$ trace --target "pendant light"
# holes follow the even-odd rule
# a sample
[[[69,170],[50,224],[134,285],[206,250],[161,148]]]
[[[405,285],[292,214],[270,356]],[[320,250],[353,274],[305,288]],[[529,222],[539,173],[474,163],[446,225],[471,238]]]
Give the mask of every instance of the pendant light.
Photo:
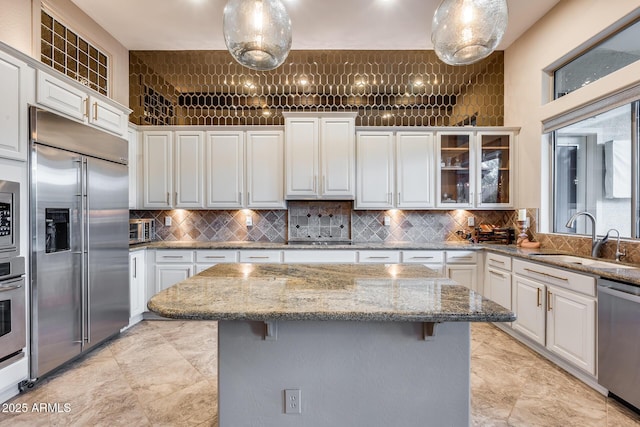
[[[507,26],[508,16],[507,0],[443,0],[437,9],[433,17],[431,38],[437,56],[444,62],[451,65],[464,65],[476,62],[490,55],[501,41]]]
[[[291,23],[288,13],[280,0],[229,0],[224,8],[223,17],[223,32],[226,45],[233,58],[242,65],[252,69],[261,71],[274,69],[281,65],[287,58],[291,45],[292,40]]]

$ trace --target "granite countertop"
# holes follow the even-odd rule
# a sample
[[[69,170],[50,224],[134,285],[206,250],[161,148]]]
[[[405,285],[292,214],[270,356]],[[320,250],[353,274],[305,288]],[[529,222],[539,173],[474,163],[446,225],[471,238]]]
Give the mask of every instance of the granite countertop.
[[[162,241],[131,245],[129,250],[150,249],[223,249],[236,250],[240,249],[307,250],[312,249],[333,250],[337,249],[366,250],[476,250],[487,250],[505,255],[568,269],[579,272],[640,286],[640,266],[634,264],[633,268],[609,268],[593,267],[540,257],[541,254],[555,254],[576,255],[569,253],[552,249],[526,249],[511,245],[489,244],[472,244],[465,241],[451,242],[435,242],[425,243],[403,242],[377,243],[357,242],[352,244],[338,245],[289,244],[283,243],[235,241],[223,242],[196,242],[174,241]],[[601,261],[614,262],[613,260],[597,259]]]
[[[274,320],[331,320],[440,322],[449,321],[480,322],[508,322],[516,319],[512,312],[449,279],[438,277],[438,273],[421,265],[345,264],[219,264],[202,273],[187,279],[155,295],[148,303],[149,309],[164,317],[189,319],[269,321]]]

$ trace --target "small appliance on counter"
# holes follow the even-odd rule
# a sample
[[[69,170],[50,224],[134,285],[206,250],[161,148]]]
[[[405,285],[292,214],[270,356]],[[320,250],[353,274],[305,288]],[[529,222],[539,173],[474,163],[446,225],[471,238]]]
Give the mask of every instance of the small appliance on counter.
[[[129,244],[133,244],[140,243],[149,242],[153,240],[155,235],[155,223],[153,219],[129,219]]]
[[[479,243],[485,242],[487,243],[510,244],[515,242],[515,231],[513,228],[503,227],[499,227],[492,225],[487,225],[483,224],[475,229],[476,233],[476,241]]]

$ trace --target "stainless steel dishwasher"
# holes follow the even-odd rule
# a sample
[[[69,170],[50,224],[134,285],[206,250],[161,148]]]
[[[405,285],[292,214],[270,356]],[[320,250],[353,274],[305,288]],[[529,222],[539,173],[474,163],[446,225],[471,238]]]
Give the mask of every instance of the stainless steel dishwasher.
[[[601,279],[598,282],[598,382],[616,396],[622,399],[636,408],[640,408],[640,287]]]

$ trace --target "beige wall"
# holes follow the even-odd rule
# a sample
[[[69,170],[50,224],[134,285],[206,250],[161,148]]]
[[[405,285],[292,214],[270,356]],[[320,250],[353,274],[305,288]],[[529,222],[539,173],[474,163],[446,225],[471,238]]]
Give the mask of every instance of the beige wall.
[[[39,13],[42,3],[46,4],[60,20],[105,52],[111,55],[111,67],[112,73],[110,97],[121,104],[128,106],[129,100],[129,56],[126,48],[79,9],[69,0],[0,0],[0,41],[5,43],[35,58],[39,58],[39,50],[38,43],[33,43],[33,35],[36,34],[36,40],[39,39]],[[35,33],[32,29],[34,21],[36,24]]]
[[[546,171],[547,157],[542,155],[543,148],[542,121],[584,104],[591,100],[640,82],[640,63],[633,64],[555,101],[547,102],[550,92],[547,78],[543,70],[586,47],[600,33],[611,30],[620,21],[640,13],[640,0],[563,0],[505,51],[505,126],[518,126],[522,128],[518,141],[519,145],[517,169],[517,202],[520,207],[541,207],[543,215],[548,197],[544,175],[549,176]]]

